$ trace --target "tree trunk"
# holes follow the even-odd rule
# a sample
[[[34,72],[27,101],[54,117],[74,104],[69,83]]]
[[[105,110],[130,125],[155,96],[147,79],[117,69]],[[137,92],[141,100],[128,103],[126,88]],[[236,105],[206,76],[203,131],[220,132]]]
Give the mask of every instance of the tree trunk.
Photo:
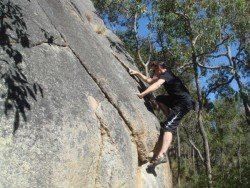
[[[239,145],[237,153],[238,163],[239,176],[239,180],[241,184],[241,138],[239,138]]]
[[[208,179],[208,186],[211,187],[212,187],[212,173],[210,159],[210,153],[208,141],[206,132],[203,125],[202,116],[202,97],[199,80],[198,70],[198,66],[195,53],[193,53],[192,58],[194,70],[195,76],[196,89],[197,93],[199,106],[198,111],[198,125],[200,132],[202,136],[205,153],[205,161],[206,171]]]
[[[192,159],[193,169],[193,173],[196,177],[197,174],[196,169],[195,154],[195,150],[196,149],[192,148]]]
[[[244,92],[244,88],[240,79],[240,75],[238,73],[237,63],[236,62],[237,60],[232,58],[230,46],[227,46],[228,56],[229,60],[231,65],[233,65],[233,67],[235,79],[239,88],[239,91],[241,99],[242,99],[245,111],[247,123],[250,125],[250,109],[248,100],[248,96],[247,92]]]
[[[248,97],[246,92],[244,92],[243,87],[243,86],[240,80],[240,76],[238,75],[236,64],[233,60],[235,69],[235,79],[239,88],[239,91],[241,99],[242,99],[245,111],[247,123],[250,125],[250,110],[248,102]]]
[[[151,76],[149,74],[148,65],[146,65],[144,66],[145,70],[145,73],[147,77]]]
[[[180,144],[180,138],[179,131],[179,127],[177,127],[177,141],[178,155],[178,177],[177,175],[178,181],[178,185],[180,188],[180,161],[181,157]]]
[[[200,174],[201,171],[199,161],[198,153],[195,149],[194,153],[195,157],[195,161],[196,169],[197,174]]]

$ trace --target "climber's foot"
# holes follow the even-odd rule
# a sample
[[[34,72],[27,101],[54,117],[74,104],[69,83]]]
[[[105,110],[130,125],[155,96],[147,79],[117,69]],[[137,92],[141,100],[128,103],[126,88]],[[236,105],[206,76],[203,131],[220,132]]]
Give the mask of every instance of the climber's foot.
[[[154,168],[158,165],[162,163],[166,163],[168,160],[167,155],[166,154],[162,154],[164,155],[160,157],[161,156],[158,156],[154,158],[151,160],[149,165],[147,166],[150,168]]]
[[[154,165],[150,165],[151,163],[147,166],[146,171],[148,172],[146,173],[153,174],[156,178],[157,175],[155,170],[155,166]]]

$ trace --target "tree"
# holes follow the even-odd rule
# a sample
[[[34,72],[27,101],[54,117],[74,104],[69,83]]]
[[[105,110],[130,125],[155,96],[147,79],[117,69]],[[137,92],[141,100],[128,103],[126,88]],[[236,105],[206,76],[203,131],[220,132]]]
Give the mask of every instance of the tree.
[[[250,119],[249,98],[247,89],[242,82],[242,77],[246,77],[249,76],[249,36],[248,32],[250,28],[250,24],[248,19],[250,7],[248,2],[243,0],[236,1],[222,1],[224,4],[223,9],[223,13],[227,20],[224,30],[227,32],[231,39],[223,46],[223,52],[220,53],[213,56],[212,55],[204,57],[206,61],[210,61],[212,57],[213,58],[227,57],[221,60],[226,61],[228,69],[223,71],[223,73],[220,69],[220,77],[216,79],[213,79],[207,92],[207,96],[211,92],[218,91],[218,88],[222,88],[222,91],[226,89],[227,91],[231,89],[229,85],[233,80],[235,80],[239,89],[239,93],[243,103],[245,109],[246,119],[249,125],[250,123]],[[231,52],[232,50],[232,46],[236,46],[234,48],[235,53],[234,56]]]
[[[139,35],[138,30],[139,25],[138,22],[140,19],[145,18],[152,19],[152,12],[147,10],[150,3],[150,1],[131,0],[121,1],[117,0],[113,1],[107,1],[109,0],[104,1],[94,0],[95,5],[99,12],[103,17],[107,17],[106,24],[113,28],[120,37],[124,39],[125,46],[135,58],[135,61],[138,65],[145,73],[149,77],[149,63],[151,59],[153,51],[152,41],[150,35],[146,38]],[[117,26],[123,28],[122,31],[114,29]]]
[[[167,60],[169,64],[174,70],[175,73],[180,75],[186,84],[189,84],[189,88],[195,91],[195,94],[199,103],[199,109],[196,124],[189,118],[183,122],[191,127],[187,132],[180,129],[180,148],[181,158],[185,165],[180,164],[179,172],[187,170],[192,171],[186,161],[192,161],[193,175],[199,174],[201,178],[203,168],[201,164],[205,166],[209,186],[212,186],[212,166],[214,166],[213,179],[221,177],[217,168],[220,164],[214,161],[214,157],[218,158],[213,140],[218,136],[214,131],[213,127],[221,125],[225,126],[230,125],[223,116],[218,120],[213,111],[215,107],[209,99],[209,93],[216,93],[218,97],[214,99],[218,101],[230,99],[238,94],[230,83],[236,80],[239,90],[239,94],[245,110],[247,120],[249,116],[249,100],[247,88],[244,81],[244,77],[249,75],[249,22],[247,16],[249,13],[249,3],[245,0],[230,0],[210,1],[206,0],[198,1],[191,0],[183,1],[179,0],[155,1],[120,1],[116,0],[114,1],[101,1],[110,3],[105,9],[104,19],[111,16],[110,23],[117,23],[116,31],[120,36],[140,67],[145,67],[140,62],[147,62],[150,53],[150,47],[146,41],[149,39],[141,37],[137,29],[140,23],[140,19],[147,17],[149,23],[147,28],[151,34],[152,59],[163,60]],[[239,169],[242,167],[243,161],[242,151],[246,142],[241,139],[237,143],[237,158]],[[231,144],[230,140],[226,140],[224,145],[219,148],[227,147]],[[236,120],[234,127],[240,126],[240,121]],[[204,182],[194,180],[198,184],[204,186]],[[196,127],[198,127],[201,137],[196,134]],[[225,133],[233,137],[232,130]],[[243,172],[247,167],[239,171],[244,178]],[[191,133],[196,139],[186,136]],[[202,147],[204,148],[204,153],[200,152]],[[189,173],[185,173],[184,177],[189,176]],[[220,120],[227,122],[224,125]],[[225,170],[230,169],[226,165]],[[234,154],[230,153],[231,158]],[[204,82],[204,78],[208,81]],[[245,138],[246,135],[241,135]]]
[[[249,128],[246,122],[242,117],[244,116],[244,109],[239,110],[239,106],[241,106],[241,104],[237,97],[235,98],[225,98],[216,101],[213,109],[205,119],[205,124],[211,124],[209,131],[208,129],[209,139],[211,143],[211,161],[213,165],[214,172],[215,186],[223,185],[225,187],[248,187],[249,183],[248,176],[247,178],[245,171],[250,168],[247,163],[248,153],[247,151],[248,145],[247,146],[248,140]]]
[[[228,13],[228,6],[234,6],[234,15],[247,13],[243,5],[246,4],[246,1],[240,0],[228,3],[228,1],[221,1],[217,2],[211,1],[195,1],[189,0],[187,1],[162,1],[155,7],[159,13],[158,24],[164,28],[166,40],[171,49],[174,49],[173,53],[179,53],[187,63],[186,64],[193,67],[194,76],[196,87],[197,99],[199,103],[198,122],[199,127],[203,140],[205,151],[205,161],[209,183],[210,187],[212,183],[211,165],[209,147],[208,141],[202,118],[203,102],[204,100],[200,83],[200,77],[206,75],[207,69],[217,69],[224,70],[225,74],[229,70],[234,72],[234,77],[236,80],[240,89],[240,93],[243,93],[240,78],[236,64],[236,58],[230,57],[230,52],[228,49],[226,55],[229,60],[229,65],[225,64],[220,64],[216,66],[209,66],[209,61],[212,58],[218,58],[225,54],[220,54],[221,48],[226,47],[236,41],[235,32],[233,30],[229,32],[229,28],[234,27],[233,23],[235,23],[233,15]],[[247,100],[243,100],[247,116],[249,111]],[[242,94],[241,95],[242,99],[244,98]]]

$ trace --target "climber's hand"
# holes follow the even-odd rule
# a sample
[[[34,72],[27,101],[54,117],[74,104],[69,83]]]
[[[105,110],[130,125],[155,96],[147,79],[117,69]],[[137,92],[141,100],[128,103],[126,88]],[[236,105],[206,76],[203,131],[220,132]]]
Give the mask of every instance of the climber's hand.
[[[145,96],[140,93],[136,93],[137,96],[141,99]]]
[[[134,75],[138,74],[138,71],[132,70],[134,69],[129,69],[129,73],[132,75]]]

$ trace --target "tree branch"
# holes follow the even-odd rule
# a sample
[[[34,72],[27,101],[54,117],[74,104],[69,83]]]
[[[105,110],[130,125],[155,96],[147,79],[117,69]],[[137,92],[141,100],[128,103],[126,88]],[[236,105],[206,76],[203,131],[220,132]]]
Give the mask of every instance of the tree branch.
[[[189,141],[189,142],[197,152],[198,153],[200,158],[201,158],[202,162],[204,162],[204,159],[200,151],[194,144],[192,141],[193,140],[188,139]]]
[[[148,39],[149,45],[150,50],[148,59],[145,65],[148,66],[150,62],[152,54],[152,45],[150,40],[150,36]]]
[[[218,48],[220,46],[226,42],[230,37],[228,36],[224,38],[220,43],[215,46],[213,50],[205,52],[202,53],[197,55],[197,57],[204,56],[207,54],[211,54],[215,52]]]
[[[179,16],[183,19],[185,24],[186,24],[186,28],[187,28],[185,31],[187,35],[191,37],[191,38],[190,42],[192,43],[193,46],[193,40],[194,42],[193,38],[192,29],[191,25],[190,18],[187,14],[179,12],[175,12],[173,13]]]
[[[183,69],[183,71],[180,71],[182,72],[178,74],[181,76],[183,76],[181,75],[190,69],[193,69],[193,67],[185,67],[187,68]]]
[[[119,6],[118,11],[121,7],[122,8],[126,11],[127,15],[130,11],[124,6],[123,5],[122,3],[114,2],[116,1],[112,1],[109,3],[110,4],[106,6],[109,8],[110,8],[110,6],[115,4]]]
[[[137,53],[140,61],[139,61],[142,66],[145,67],[145,64],[141,56],[140,52],[139,41],[138,36],[137,25],[137,21],[138,13],[136,12],[134,16],[134,29],[135,35],[137,46]]]
[[[203,65],[198,62],[198,66],[202,68],[211,69],[215,69],[228,68],[233,69],[233,67],[228,65],[212,66],[214,67],[211,66],[207,66]]]
[[[180,67],[178,68],[180,69],[184,68],[193,64],[194,63],[190,62],[188,63],[187,63],[183,65]]]
[[[204,159],[200,151],[195,145],[191,139],[189,138],[188,133],[185,127],[183,126],[185,132],[187,136],[189,142],[192,146],[197,152],[198,153],[200,158],[202,161],[203,163],[204,161]]]
[[[241,47],[241,43],[238,51],[235,57],[236,57],[240,56],[242,51],[245,50],[245,47]]]
[[[147,62],[145,62],[142,58],[140,50],[139,38],[138,36],[137,25],[137,21],[138,13],[136,12],[134,16],[134,29],[135,35],[137,46],[137,54],[139,59],[139,63],[144,67],[146,74],[147,77],[149,75],[148,66],[150,62],[152,54],[152,45],[150,40],[152,39],[149,36],[148,38],[149,44],[149,48],[150,50]]]
[[[174,12],[174,14],[175,14],[185,19],[185,20],[189,20],[189,19],[188,15],[187,15],[183,13],[178,12]]]
[[[224,54],[214,55],[208,55],[205,57],[212,58],[217,58],[225,56],[227,56],[227,53],[222,53]]]
[[[198,34],[194,39],[192,42],[192,43],[194,47],[196,43],[198,38],[200,38],[198,37],[202,35],[203,34]]]
[[[212,92],[218,88],[223,86],[226,85],[230,84],[233,80],[234,78],[234,76],[232,76],[227,82],[223,82],[219,84],[218,84],[215,86],[209,89],[207,93],[206,92],[206,97]]]
[[[231,66],[233,66],[232,58],[231,49],[229,45],[227,45],[227,57]]]

